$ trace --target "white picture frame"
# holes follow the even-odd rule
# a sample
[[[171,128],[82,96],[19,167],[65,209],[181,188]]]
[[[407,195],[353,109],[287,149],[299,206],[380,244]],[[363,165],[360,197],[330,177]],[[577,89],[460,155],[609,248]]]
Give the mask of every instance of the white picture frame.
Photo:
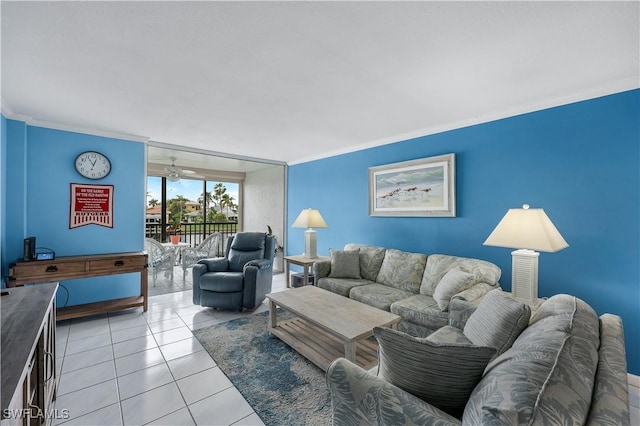
[[[404,216],[427,217],[456,217],[455,180],[455,153],[378,166],[369,168],[369,216]]]

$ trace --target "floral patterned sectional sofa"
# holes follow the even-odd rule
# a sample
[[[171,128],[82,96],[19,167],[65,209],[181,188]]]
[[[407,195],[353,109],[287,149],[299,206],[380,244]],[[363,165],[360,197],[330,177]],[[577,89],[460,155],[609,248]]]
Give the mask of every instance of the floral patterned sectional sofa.
[[[366,245],[349,243],[345,245],[344,250],[332,250],[332,260],[317,261],[314,265],[313,270],[318,287],[393,313],[402,317],[397,329],[416,336],[425,336],[449,323],[451,315],[463,315],[468,306],[477,306],[483,296],[491,290],[499,287],[498,281],[501,275],[501,269],[488,261],[438,254],[428,255]]]
[[[384,328],[373,329],[380,346],[379,368],[367,371],[343,358],[336,359],[327,370],[327,382],[331,397],[334,426],[364,425],[630,425],[628,384],[623,327],[620,316],[609,314],[597,315],[589,305],[574,296],[559,294],[548,299],[532,315],[528,306],[518,302],[497,288],[488,293],[461,329],[454,326],[446,326],[426,338],[414,338],[404,333]]]
[[[402,316],[398,330],[375,327],[374,333],[379,345],[379,366],[367,371],[343,358],[336,359],[327,370],[327,383],[331,398],[334,425],[569,425],[626,425],[630,423],[626,360],[622,322],[620,316],[605,314],[600,316],[585,302],[573,296],[561,294],[549,298],[533,312],[529,306],[514,299],[498,287],[500,270],[493,264],[479,260],[441,255],[425,255],[347,243],[344,251],[332,251],[332,261],[317,262],[314,270],[320,287]]]

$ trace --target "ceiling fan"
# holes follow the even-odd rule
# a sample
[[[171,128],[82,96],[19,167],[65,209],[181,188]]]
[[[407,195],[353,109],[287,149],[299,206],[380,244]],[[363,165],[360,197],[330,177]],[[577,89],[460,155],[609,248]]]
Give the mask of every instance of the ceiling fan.
[[[171,161],[171,165],[164,168],[164,170],[167,174],[166,177],[168,181],[172,182],[176,182],[183,178],[188,177],[192,177],[196,178],[199,177],[203,177],[195,174],[197,172],[190,170],[181,168],[175,165],[176,157],[170,157]]]

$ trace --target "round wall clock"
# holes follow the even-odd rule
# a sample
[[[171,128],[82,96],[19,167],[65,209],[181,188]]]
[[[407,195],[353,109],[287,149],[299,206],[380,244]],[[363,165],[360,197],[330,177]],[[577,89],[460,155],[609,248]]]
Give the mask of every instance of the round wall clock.
[[[111,170],[111,164],[109,159],[103,154],[93,151],[88,151],[80,154],[76,157],[75,164],[75,168],[80,175],[89,179],[101,179],[107,176]]]

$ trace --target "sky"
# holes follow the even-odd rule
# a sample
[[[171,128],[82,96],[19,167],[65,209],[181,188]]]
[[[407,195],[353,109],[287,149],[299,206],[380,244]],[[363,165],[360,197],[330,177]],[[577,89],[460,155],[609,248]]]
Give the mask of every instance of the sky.
[[[171,182],[167,181],[167,198],[171,199],[180,195],[192,201],[197,202],[203,191],[203,180],[180,179],[178,182]],[[147,196],[146,205],[148,206],[149,200],[154,199],[159,201],[162,199],[161,194],[161,177],[147,177]],[[223,182],[227,189],[227,193],[231,196],[236,204],[238,203],[238,197],[239,187],[237,183]],[[213,188],[219,182],[215,181],[207,181],[207,191],[213,192]]]

